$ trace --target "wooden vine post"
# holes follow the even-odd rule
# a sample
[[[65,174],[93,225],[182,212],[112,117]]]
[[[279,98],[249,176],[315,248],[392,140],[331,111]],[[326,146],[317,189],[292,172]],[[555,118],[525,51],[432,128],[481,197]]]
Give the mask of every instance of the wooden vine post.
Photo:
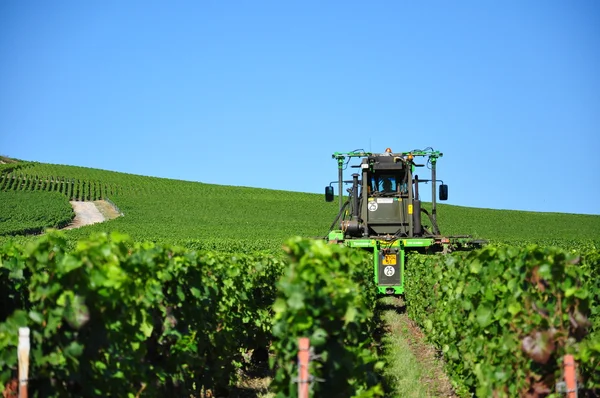
[[[564,380],[566,387],[566,398],[577,398],[577,387],[575,365],[575,361],[573,355],[566,355],[563,357],[564,375]]]
[[[27,398],[28,396],[27,386],[28,382],[29,363],[30,343],[30,329],[26,327],[19,328],[18,355],[18,398]]]
[[[309,338],[302,337],[298,339],[298,365],[299,369],[298,378],[298,398],[309,398],[309,367],[310,355],[309,351],[310,347],[310,343]]]

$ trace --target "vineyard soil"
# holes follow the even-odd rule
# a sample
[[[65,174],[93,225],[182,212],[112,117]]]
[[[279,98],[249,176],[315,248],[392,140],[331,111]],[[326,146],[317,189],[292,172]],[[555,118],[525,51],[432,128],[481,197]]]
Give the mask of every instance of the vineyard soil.
[[[457,396],[444,369],[444,364],[439,354],[432,345],[427,342],[423,332],[408,316],[405,311],[406,307],[402,298],[385,297],[380,299],[378,305],[383,312],[382,317],[384,321],[386,333],[384,339],[387,367],[385,371],[393,396],[416,397],[447,397],[456,398]]]
[[[71,204],[75,213],[75,217],[72,223],[63,229],[72,229],[101,222],[115,218],[121,214],[109,203],[100,199],[99,201],[90,202],[82,201],[70,201]]]

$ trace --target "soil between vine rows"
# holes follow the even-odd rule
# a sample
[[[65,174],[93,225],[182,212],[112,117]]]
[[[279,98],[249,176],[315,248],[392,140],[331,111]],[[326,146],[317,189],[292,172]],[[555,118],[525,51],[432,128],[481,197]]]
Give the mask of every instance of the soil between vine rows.
[[[426,341],[425,335],[415,322],[409,318],[405,311],[405,303],[401,298],[393,297],[386,297],[379,300],[378,307],[381,312],[381,317],[385,333],[382,337],[383,349],[389,368],[385,373],[386,379],[394,397],[458,397],[454,391],[451,383],[444,369],[444,363],[433,346]]]

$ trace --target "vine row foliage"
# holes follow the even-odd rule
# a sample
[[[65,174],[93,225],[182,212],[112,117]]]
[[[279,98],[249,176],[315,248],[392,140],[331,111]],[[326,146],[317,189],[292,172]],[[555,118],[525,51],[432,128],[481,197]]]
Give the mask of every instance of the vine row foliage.
[[[101,234],[78,242],[76,248],[70,251],[64,233],[52,231],[24,247],[8,242],[0,251],[0,362],[0,383],[15,377],[17,334],[18,327],[29,325],[32,338],[30,396],[134,396],[142,391],[148,396],[197,396],[208,389],[217,394],[229,387],[248,350],[266,347],[271,335],[271,308],[276,292],[275,283],[282,271],[285,262],[273,256],[263,255],[224,254],[192,251],[149,243],[134,243],[119,233]]]
[[[373,337],[377,321],[374,316],[376,288],[374,284],[372,258],[366,252],[328,244],[321,240],[314,241],[298,238],[287,241],[285,248],[292,262],[278,284],[278,295],[274,304],[273,349],[275,355],[272,364],[278,370],[271,385],[280,397],[296,396],[298,368],[296,361],[298,337],[309,337],[315,360],[311,360],[309,372],[315,380],[311,385],[312,395],[325,397],[380,396],[383,391],[376,372],[384,365],[376,359]]]
[[[409,315],[423,327],[431,340],[443,353],[454,382],[464,394],[474,393],[478,396],[543,396],[555,391],[555,384],[561,376],[562,355],[574,354],[577,361],[580,381],[589,391],[600,388],[600,304],[600,253],[597,249],[589,250],[582,255],[556,248],[533,246],[523,248],[491,246],[471,253],[458,252],[447,256],[427,256],[416,254],[409,256],[406,277],[406,298]]]
[[[118,187],[97,180],[81,179],[52,176],[42,176],[19,173],[0,174],[0,190],[5,191],[28,191],[57,192],[67,197],[71,200],[88,201],[92,201],[105,199],[109,195],[118,194]]]
[[[259,253],[251,255],[198,251],[151,243],[136,243],[120,233],[100,234],[80,240],[73,249],[63,232],[51,231],[24,246],[8,241],[0,251],[0,386],[16,377],[18,328],[28,325],[31,329],[30,396],[66,396],[156,396],[200,396],[210,391],[213,396],[221,396],[230,388],[251,352],[272,347],[275,358],[271,364],[277,371],[270,388],[279,396],[295,396],[297,369],[295,363],[298,337],[309,337],[318,359],[312,362],[311,374],[325,382],[312,385],[315,395],[336,397],[359,396],[367,397],[381,396],[383,392],[377,372],[382,365],[375,353],[373,335],[377,321],[373,314],[376,301],[370,256],[361,251],[300,238],[289,239],[285,247],[290,258]]]
[[[30,192],[12,191],[4,192],[0,191],[0,236],[26,234],[36,234],[40,233],[49,225],[59,228],[61,228],[69,224],[74,216],[73,210],[65,196],[54,192]]]

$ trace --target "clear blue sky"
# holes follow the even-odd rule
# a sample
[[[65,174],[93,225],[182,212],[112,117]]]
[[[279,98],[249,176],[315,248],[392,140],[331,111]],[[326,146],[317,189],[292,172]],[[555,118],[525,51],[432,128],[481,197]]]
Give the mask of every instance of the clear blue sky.
[[[397,152],[430,147],[444,152],[437,175],[449,185],[450,204],[489,208],[600,214],[600,2],[594,0],[484,1],[188,1],[0,1],[0,154],[27,160],[91,167],[145,175],[214,183],[319,193],[337,174],[332,152],[359,149],[381,152],[388,146]],[[427,188],[422,199],[429,200]]]

